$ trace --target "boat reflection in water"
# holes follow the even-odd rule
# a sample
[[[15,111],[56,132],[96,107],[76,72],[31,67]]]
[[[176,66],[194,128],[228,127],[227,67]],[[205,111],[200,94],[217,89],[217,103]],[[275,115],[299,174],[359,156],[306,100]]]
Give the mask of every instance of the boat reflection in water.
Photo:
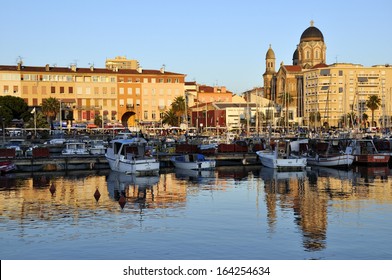
[[[191,182],[200,183],[206,183],[211,180],[215,180],[215,171],[213,170],[193,170],[177,168],[175,170],[175,177],[180,180],[186,180]]]
[[[375,180],[375,179],[379,179],[383,181],[387,180],[389,175],[390,175],[390,170],[387,166],[383,166],[375,167],[377,166],[372,167],[360,166],[355,166],[354,171],[361,177],[359,178],[363,178],[365,182],[371,182]]]
[[[266,168],[262,168],[260,171],[260,177],[265,181],[281,180],[298,179],[304,179],[306,175],[306,171],[302,170],[303,171],[283,171],[273,170]]]
[[[113,200],[119,201],[121,197],[124,197],[126,204],[130,202],[135,204],[141,209],[148,208],[148,200],[154,201],[154,188],[159,182],[159,175],[151,176],[137,176],[134,174],[127,174],[115,171],[111,171],[107,178],[107,186],[109,195]]]

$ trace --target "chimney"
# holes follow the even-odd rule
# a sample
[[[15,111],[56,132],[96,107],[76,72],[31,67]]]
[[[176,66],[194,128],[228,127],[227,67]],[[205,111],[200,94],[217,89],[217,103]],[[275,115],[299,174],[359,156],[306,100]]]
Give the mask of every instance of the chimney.
[[[165,73],[165,67],[164,66],[160,68],[160,71],[162,74]]]
[[[90,71],[93,72],[94,70],[94,66],[92,64],[90,67]]]
[[[46,64],[45,67],[45,71],[49,71],[50,69],[49,64]]]
[[[142,67],[138,67],[137,70],[138,73],[142,73]]]
[[[76,72],[77,69],[77,65],[75,64],[71,64],[71,71]]]

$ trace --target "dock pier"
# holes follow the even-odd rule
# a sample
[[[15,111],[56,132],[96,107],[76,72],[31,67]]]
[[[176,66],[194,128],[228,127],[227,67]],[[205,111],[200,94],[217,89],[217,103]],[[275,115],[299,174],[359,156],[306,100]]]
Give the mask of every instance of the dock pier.
[[[98,170],[109,169],[109,165],[104,155],[77,155],[73,156],[65,155],[50,155],[47,157],[18,157],[5,159],[13,162],[17,167],[17,171],[22,172],[60,171],[85,170]],[[216,160],[216,166],[236,166],[261,165],[258,161],[255,153],[217,153],[210,155],[206,155],[206,158]],[[171,156],[179,155],[176,153],[161,153],[157,155],[160,162],[160,166],[163,168],[169,168],[173,166],[170,160]]]

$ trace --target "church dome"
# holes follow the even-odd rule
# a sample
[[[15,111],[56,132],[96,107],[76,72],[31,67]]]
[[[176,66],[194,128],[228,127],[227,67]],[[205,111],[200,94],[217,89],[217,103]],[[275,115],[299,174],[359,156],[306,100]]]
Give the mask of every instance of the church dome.
[[[317,27],[313,26],[313,22],[311,22],[311,26],[306,29],[302,34],[300,40],[300,42],[307,41],[323,41],[324,43],[324,38],[322,33]]]
[[[295,60],[298,60],[299,58],[299,54],[298,49],[296,49],[293,54],[293,58],[291,59]]]
[[[275,59],[275,54],[271,47],[271,45],[270,45],[268,50],[266,54],[266,59]]]

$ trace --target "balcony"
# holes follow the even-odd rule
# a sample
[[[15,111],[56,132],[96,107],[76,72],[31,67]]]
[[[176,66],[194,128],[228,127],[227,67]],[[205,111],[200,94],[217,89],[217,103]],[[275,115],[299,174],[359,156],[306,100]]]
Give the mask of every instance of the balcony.
[[[126,104],[126,109],[134,109],[134,104]]]

